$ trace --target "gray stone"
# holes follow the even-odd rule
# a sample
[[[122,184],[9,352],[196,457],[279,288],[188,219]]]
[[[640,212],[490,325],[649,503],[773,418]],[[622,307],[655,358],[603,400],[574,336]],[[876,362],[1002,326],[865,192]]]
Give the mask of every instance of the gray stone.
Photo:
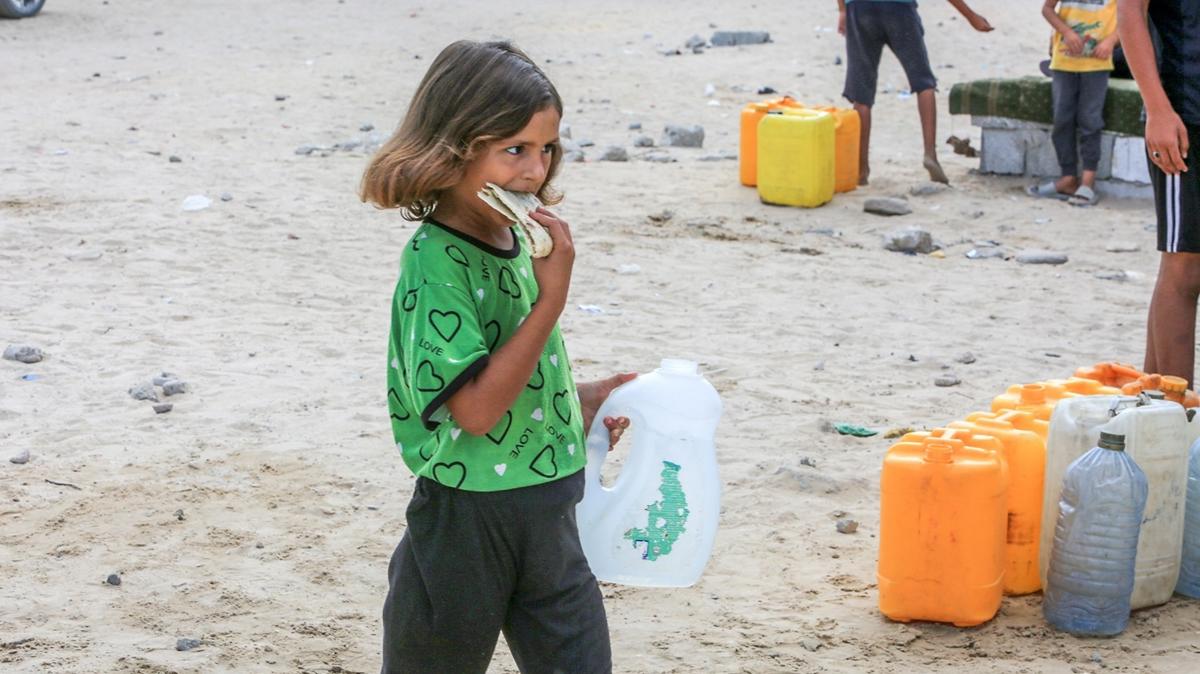
[[[670,155],[663,152],[650,152],[640,156],[641,159],[645,161],[657,163],[673,163],[677,162],[677,159]]]
[[[123,583],[119,575],[114,573],[108,575],[105,582],[109,585],[114,586],[119,586]]]
[[[623,147],[619,146],[608,146],[599,157],[599,161],[627,162],[629,158],[627,150]]]
[[[808,637],[800,639],[800,645],[807,650],[813,653],[823,646],[823,642],[819,639]]]
[[[799,460],[800,465],[816,468],[817,464],[815,460],[809,457],[803,457]]]
[[[978,246],[966,252],[965,256],[970,259],[978,259],[1001,258],[1005,256],[1004,250],[997,246]]]
[[[174,380],[180,378],[176,374],[164,371],[152,379],[153,386],[161,386],[168,381]]]
[[[376,127],[371,123],[364,123],[358,128],[362,132],[368,132],[372,131]]]
[[[148,382],[136,385],[128,390],[129,395],[136,400],[147,400],[155,402],[159,401],[158,395],[154,388],[153,384]]]
[[[641,130],[643,125],[639,122],[633,122],[628,125],[628,130]]]
[[[959,363],[964,364],[972,364],[976,362],[976,358],[971,352],[965,352],[954,359]]]
[[[363,143],[363,141],[359,139],[351,139],[334,145],[334,150],[348,151],[352,151],[360,147]]]
[[[165,382],[162,385],[163,393],[167,396],[171,396],[179,394],[186,393],[188,389],[188,384],[184,381],[176,379]]]
[[[643,134],[638,136],[634,139],[633,144],[636,147],[654,147],[655,143],[652,137]]]
[[[234,199],[233,195],[229,192],[222,192],[220,195],[220,200],[224,202],[228,202]]]
[[[699,125],[684,126],[680,125],[665,125],[663,133],[662,145],[672,147],[693,147],[697,148],[702,147],[705,134],[703,127]]]
[[[30,459],[30,451],[27,449],[23,449],[9,459],[11,463],[20,465],[28,463]]]
[[[1107,252],[1118,253],[1128,253],[1140,251],[1140,246],[1136,242],[1128,241],[1112,241],[1105,245],[1105,249]]]
[[[173,403],[159,403],[152,406],[156,414],[162,414],[170,412],[173,408]]]
[[[881,197],[875,197],[866,199],[864,206],[864,212],[887,216],[897,216],[910,214],[912,211],[911,207],[906,200],[901,198]]]
[[[1058,265],[1065,264],[1069,259],[1067,253],[1038,249],[1027,249],[1019,252],[1016,257],[1018,262],[1024,264],[1039,264]]]
[[[763,31],[715,31],[709,41],[713,47],[762,44],[770,42],[770,37],[769,32]]]
[[[708,43],[702,36],[695,34],[685,42],[685,48],[694,50],[698,47],[703,47]]]
[[[946,191],[951,188],[947,185],[942,183],[928,182],[911,187],[909,191],[909,195],[920,197],[932,196]]]
[[[852,519],[844,518],[838,520],[836,523],[836,528],[839,533],[848,534],[854,533],[858,527],[858,522]]]
[[[595,146],[594,140],[586,139],[581,139],[577,141],[577,145],[582,148],[592,147]]]
[[[43,351],[37,347],[26,345],[9,345],[3,353],[3,359],[16,361],[27,364],[33,364],[41,361],[44,357]]]
[[[959,385],[961,381],[958,377],[952,374],[944,374],[937,377],[934,382],[937,387],[950,387]]]
[[[896,252],[928,254],[934,250],[932,235],[926,230],[916,227],[908,227],[891,231],[883,235],[884,246],[887,250]]]
[[[188,638],[178,638],[176,644],[175,649],[178,651],[189,651],[202,645],[202,641],[198,639]]]
[[[738,158],[737,153],[727,152],[719,152],[721,153],[707,154],[698,158],[698,161],[706,161],[704,162],[716,161],[737,160]]]
[[[1124,282],[1131,280],[1129,276],[1125,271],[1117,270],[1115,271],[1102,271],[1094,273],[1094,277],[1101,280]]]
[[[182,158],[176,155],[170,155],[168,159],[169,163],[182,163]]]
[[[308,156],[322,149],[320,146],[305,144],[298,147],[294,151],[296,155]]]
[[[584,162],[586,159],[586,154],[581,150],[564,151],[563,158],[563,162],[574,163]]]
[[[560,123],[560,139],[572,139],[572,130],[570,124]]]

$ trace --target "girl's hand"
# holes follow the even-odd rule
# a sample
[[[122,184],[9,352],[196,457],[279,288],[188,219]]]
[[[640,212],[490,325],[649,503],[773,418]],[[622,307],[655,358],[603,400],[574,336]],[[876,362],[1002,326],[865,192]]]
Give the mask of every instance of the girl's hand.
[[[1115,32],[1113,35],[1099,42],[1093,50],[1092,56],[1099,59],[1105,60],[1111,57],[1117,41],[1117,35]]]
[[[575,253],[572,238],[568,224],[546,208],[541,207],[530,212],[530,216],[548,230],[553,242],[553,249],[549,256],[532,260],[535,278],[539,287],[538,305],[545,301],[558,308],[559,314],[566,303]]]
[[[1084,45],[1083,40],[1073,29],[1063,35],[1063,42],[1065,46],[1067,54],[1073,56],[1079,56],[1083,53]]]
[[[637,373],[621,373],[599,381],[578,384],[577,388],[580,398],[585,434],[589,432],[594,418],[600,407],[615,388],[637,377]],[[629,419],[625,417],[605,417],[604,423],[609,432],[610,452],[619,440],[625,429],[629,427]]]
[[[1186,160],[1189,149],[1188,132],[1179,115],[1172,110],[1161,113],[1153,114],[1148,111],[1144,134],[1146,147],[1152,162],[1169,175],[1175,175],[1188,170]]]

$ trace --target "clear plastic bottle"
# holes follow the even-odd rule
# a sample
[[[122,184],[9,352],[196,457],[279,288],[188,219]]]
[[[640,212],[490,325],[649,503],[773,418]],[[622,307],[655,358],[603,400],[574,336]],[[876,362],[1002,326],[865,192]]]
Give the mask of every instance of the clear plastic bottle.
[[[1191,445],[1190,453],[1187,488],[1184,541],[1180,574],[1175,592],[1191,598],[1200,598],[1200,439]]]
[[[696,362],[664,358],[659,368],[615,389],[597,413],[587,439],[588,462],[585,471],[585,494],[576,511],[582,547],[594,574],[599,580],[651,587],[685,587],[694,584],[702,574],[712,550],[720,512],[720,484],[715,453],[714,435],[722,410],[721,398],[699,371]],[[631,444],[627,461],[610,489],[600,483],[601,470],[608,453],[608,432],[602,421],[605,416],[627,416],[630,420]]]
[[[1129,618],[1140,527],[1147,501],[1148,485],[1146,475],[1124,451],[1124,436],[1101,432],[1099,444],[1071,464],[1064,479],[1043,604],[1044,617],[1055,628],[1078,635],[1109,636],[1118,634],[1125,629]]]

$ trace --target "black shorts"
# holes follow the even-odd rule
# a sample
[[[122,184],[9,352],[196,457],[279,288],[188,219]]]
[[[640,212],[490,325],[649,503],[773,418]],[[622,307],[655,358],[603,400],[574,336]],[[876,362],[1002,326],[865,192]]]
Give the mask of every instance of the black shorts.
[[[936,88],[937,82],[932,72],[923,37],[924,33],[916,3],[857,0],[846,5],[846,30],[847,64],[846,80],[843,96],[854,103],[872,106],[875,101],[879,65],[883,47],[888,46],[898,59],[908,78],[910,91],[914,93]]]
[[[1158,225],[1158,250],[1162,252],[1177,252],[1200,253],[1200,158],[1200,126],[1189,126],[1187,128],[1189,140],[1189,154],[1186,160],[1188,171],[1174,176],[1167,175],[1148,159],[1151,179],[1154,191]]]
[[[524,672],[610,673],[612,668],[608,628],[600,590],[583,553],[576,526],[575,507],[584,493],[584,471],[546,484],[499,492],[471,492],[450,488],[420,477],[406,513],[408,528],[393,555],[388,572],[389,588],[383,611],[383,674],[463,673],[486,672],[501,630],[518,666]]]

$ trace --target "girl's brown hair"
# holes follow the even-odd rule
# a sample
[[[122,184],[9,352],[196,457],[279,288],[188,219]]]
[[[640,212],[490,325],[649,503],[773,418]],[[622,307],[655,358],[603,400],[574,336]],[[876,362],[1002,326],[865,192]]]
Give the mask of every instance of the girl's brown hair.
[[[462,40],[445,47],[432,63],[416,91],[401,126],[372,159],[364,173],[360,190],[361,199],[383,208],[400,208],[405,219],[418,221],[431,214],[442,192],[460,181],[466,165],[485,144],[518,134],[537,112],[552,106],[561,116],[563,107],[559,94],[543,71],[523,52],[508,42],[477,42]],[[550,187],[561,160],[561,148],[555,143],[546,179],[537,194],[545,204],[556,203],[561,197]]]

